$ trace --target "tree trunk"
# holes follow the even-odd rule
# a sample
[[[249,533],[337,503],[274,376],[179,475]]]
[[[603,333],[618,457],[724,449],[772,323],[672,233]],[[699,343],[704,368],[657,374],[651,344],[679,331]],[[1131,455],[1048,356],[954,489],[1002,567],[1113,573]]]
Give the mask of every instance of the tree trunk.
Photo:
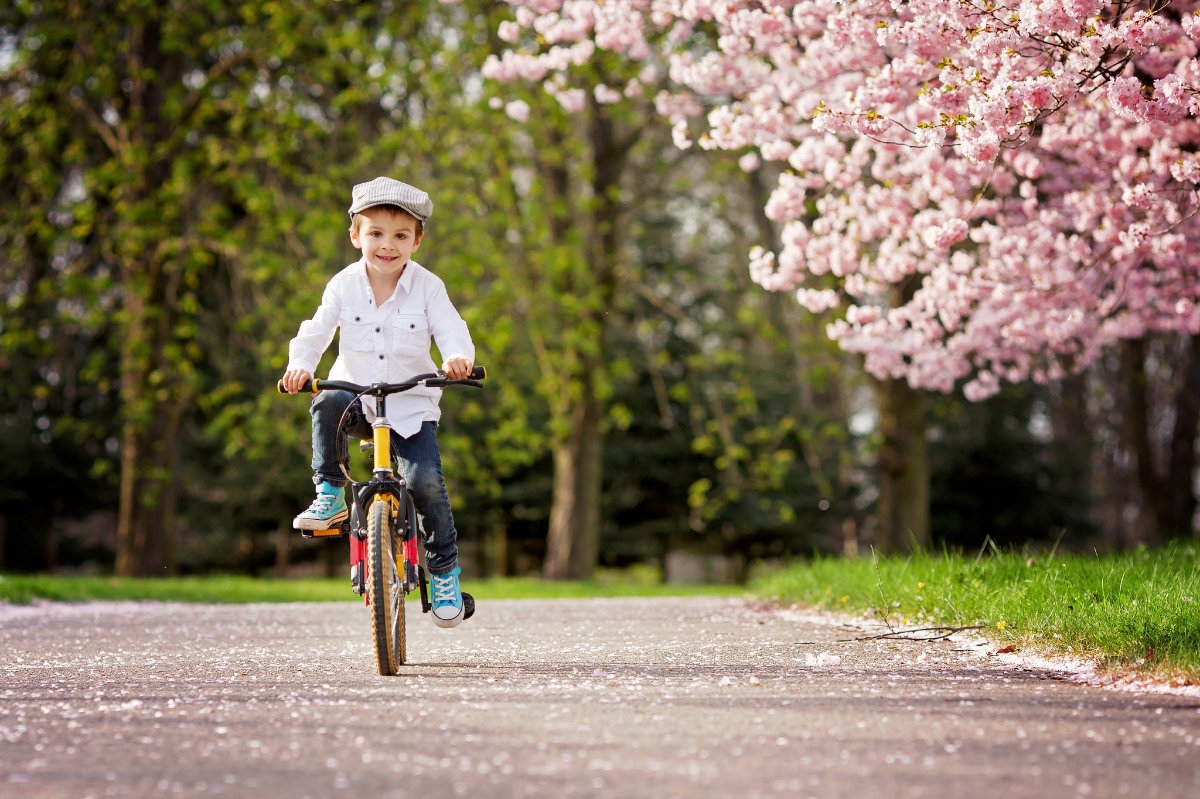
[[[162,245],[186,236],[185,212],[163,188],[170,183],[173,153],[168,145],[177,140],[177,125],[166,111],[167,87],[175,85],[185,67],[179,54],[162,48],[164,20],[152,13],[130,17],[127,49],[118,54],[118,71],[127,70],[127,89],[117,115],[123,123],[110,123],[82,98],[79,105],[82,121],[94,129],[123,177],[107,187],[112,255],[118,262],[122,304],[119,326],[120,345],[121,465],[115,572],[123,576],[150,576],[171,572],[181,418],[189,397],[185,378],[179,374],[188,361],[175,345],[181,314],[181,286],[187,262]]]
[[[594,341],[585,343],[589,351],[572,353],[570,379],[573,384],[566,393],[560,417],[568,422],[564,436],[554,444],[554,482],[543,574],[547,579],[585,579],[591,576],[598,561],[603,459],[603,442],[606,402],[598,390],[607,366],[606,341],[616,287],[616,269],[620,253],[623,206],[618,189],[630,149],[638,138],[636,130],[621,138],[603,106],[593,103],[589,120],[589,143],[591,154],[590,197],[580,205],[588,209],[581,227],[585,230],[584,259],[589,274],[579,279],[574,290],[590,295],[594,302],[578,329],[593,331]],[[567,192],[563,181],[559,190]],[[556,234],[565,239],[563,230]]]
[[[878,498],[876,516],[875,548],[884,553],[902,552],[929,545],[929,471],[924,416],[924,395],[908,386],[907,382],[892,379],[876,382],[882,440],[878,456]]]
[[[1150,511],[1143,518],[1150,530],[1144,534],[1147,543],[1156,544],[1165,539],[1191,536],[1197,503],[1193,486],[1195,467],[1195,441],[1200,420],[1200,336],[1187,338],[1184,356],[1172,388],[1173,423],[1167,444],[1168,450],[1161,459],[1157,458],[1151,430],[1151,398],[1145,366],[1147,342],[1143,339],[1123,341],[1120,349],[1121,381],[1125,391],[1125,402],[1122,431],[1135,460],[1137,481],[1144,506]]]
[[[902,552],[929,545],[930,540],[929,522],[930,480],[924,412],[925,402],[924,394],[910,387],[904,380],[887,379],[874,381],[880,417],[881,442],[878,457],[878,498],[876,514],[875,548],[885,553]],[[890,290],[891,307],[900,307],[911,300],[921,283],[921,277],[914,275]]]
[[[1073,489],[1090,496],[1094,491],[1093,465],[1094,451],[1087,398],[1088,387],[1086,378],[1083,374],[1068,375],[1057,383],[1057,393],[1050,405],[1049,414],[1054,444],[1054,456],[1060,474],[1071,483]]]
[[[501,521],[497,521],[491,526],[487,538],[487,545],[485,549],[487,556],[487,569],[485,573],[492,578],[502,578],[510,575],[509,562],[509,550],[508,531],[506,525]]]
[[[1122,433],[1134,459],[1137,482],[1142,494],[1144,506],[1148,508],[1149,531],[1137,537],[1149,536],[1155,544],[1158,538],[1158,520],[1162,515],[1160,491],[1160,470],[1155,461],[1149,426],[1150,406],[1147,376],[1145,370],[1146,344],[1144,339],[1124,340],[1120,345],[1120,365],[1121,383],[1125,392],[1125,400],[1122,418]]]
[[[173,547],[176,494],[174,475],[178,474],[174,458],[179,446],[179,426],[176,413],[165,410],[147,428],[127,420],[123,426],[120,488],[115,573],[124,576],[160,576],[174,571]]]
[[[275,560],[273,570],[275,576],[286,577],[288,572],[290,560],[290,537],[293,532],[290,524],[281,524],[274,533],[275,543]]]
[[[573,410],[571,430],[568,436],[555,446],[553,500],[549,524],[547,553],[543,568],[546,579],[585,579],[591,576],[598,559],[603,442],[601,429],[602,403],[589,392]]]
[[[150,576],[173,572],[173,544],[182,416],[190,400],[186,381],[179,375],[180,364],[169,355],[173,335],[181,316],[178,290],[181,266],[160,262],[143,262],[136,251],[125,254],[121,274],[124,296],[120,365],[122,431],[121,464],[115,572],[124,576]],[[147,189],[129,194],[138,204],[151,204]],[[162,174],[160,164],[147,170],[147,186]],[[123,240],[135,241],[134,233],[128,233]]]
[[[1193,520],[1198,506],[1193,488],[1196,463],[1196,440],[1200,415],[1200,336],[1193,335],[1186,340],[1186,350],[1177,379],[1174,401],[1174,425],[1171,435],[1161,529],[1164,536],[1170,538],[1191,538],[1194,533]]]

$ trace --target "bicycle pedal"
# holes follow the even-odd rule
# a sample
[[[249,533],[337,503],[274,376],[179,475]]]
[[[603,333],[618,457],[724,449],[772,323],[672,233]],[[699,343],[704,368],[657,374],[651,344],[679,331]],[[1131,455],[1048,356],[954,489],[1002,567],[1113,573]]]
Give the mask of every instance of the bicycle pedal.
[[[464,592],[462,596],[464,608],[464,620],[471,618],[475,611],[475,599],[471,594]]]
[[[303,537],[310,538],[336,537],[343,534],[343,530],[339,527],[330,529],[320,530],[311,530],[305,529],[299,531]]]

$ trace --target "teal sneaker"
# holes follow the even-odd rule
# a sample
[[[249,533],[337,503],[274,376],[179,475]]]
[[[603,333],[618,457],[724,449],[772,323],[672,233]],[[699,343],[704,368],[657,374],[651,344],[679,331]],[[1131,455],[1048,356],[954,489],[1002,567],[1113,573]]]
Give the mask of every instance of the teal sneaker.
[[[459,583],[460,567],[455,567],[451,572],[441,575],[430,575],[430,582],[432,598],[432,613],[434,622],[438,627],[449,628],[458,626],[464,620],[464,603]]]
[[[317,486],[317,496],[308,509],[294,518],[293,527],[299,530],[324,530],[336,527],[349,516],[343,487],[335,486],[328,482],[323,482]]]

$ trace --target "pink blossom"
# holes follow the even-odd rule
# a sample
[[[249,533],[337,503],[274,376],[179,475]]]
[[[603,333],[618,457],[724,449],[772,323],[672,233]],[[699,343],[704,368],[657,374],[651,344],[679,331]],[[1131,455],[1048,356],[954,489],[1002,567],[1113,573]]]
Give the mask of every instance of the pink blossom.
[[[1022,149],[1013,152],[1010,161],[1013,172],[1023,178],[1036,179],[1044,175],[1044,165],[1036,153],[1027,149]]]
[[[750,250],[749,271],[752,279],[755,283],[760,285],[769,280],[774,271],[775,257],[773,253],[761,247],[756,246]]]
[[[551,92],[565,110],[573,113],[580,111],[584,108],[586,101],[586,96],[583,90],[578,88],[560,89],[554,88]]]
[[[920,146],[941,146],[947,138],[948,132],[946,127],[938,125],[930,125],[930,126],[919,128],[915,134],[915,142]]]
[[[687,120],[681,119],[674,123],[671,130],[673,143],[678,148],[682,150],[688,149],[693,145],[693,141],[691,137]]]
[[[513,21],[505,20],[499,24],[497,32],[498,38],[503,41],[509,43],[514,43],[519,39],[520,31],[520,26]]]
[[[840,303],[840,299],[835,291],[829,290],[818,290],[801,288],[795,291],[797,302],[811,312],[816,313],[822,313],[837,308]]]
[[[1195,155],[1190,153],[1181,156],[1175,163],[1171,165],[1170,172],[1172,178],[1177,181],[1184,183],[1200,184],[1200,159]]]
[[[1139,209],[1146,209],[1152,204],[1153,200],[1152,189],[1145,184],[1138,184],[1126,188],[1122,194],[1122,199],[1124,203],[1132,208]]]
[[[569,110],[583,110],[587,93],[612,104],[628,103],[640,90],[628,75],[657,90],[654,103],[678,145],[734,150],[744,168],[764,160],[784,167],[765,210],[782,228],[780,252],[755,249],[749,258],[752,279],[769,290],[790,291],[811,312],[846,309],[827,331],[847,351],[862,353],[868,371],[943,392],[958,386],[973,400],[992,395],[1003,381],[1048,380],[1087,363],[1117,339],[1153,331],[1200,332],[1200,287],[1189,242],[1200,240],[1195,191],[1200,184],[1200,1],[1176,0],[1169,13],[1150,13],[1147,0],[1022,0],[991,6],[958,0],[604,0],[505,0],[514,12],[501,37],[511,43],[541,40],[534,51],[510,50],[484,67],[488,79],[539,82]],[[632,62],[623,83],[599,87],[585,67],[598,47]],[[893,308],[881,303],[893,285],[916,278],[919,287],[910,301]]]
[[[509,101],[505,106],[505,111],[506,115],[515,121],[520,123],[524,123],[529,119],[530,113],[530,107],[527,102],[520,100]]]
[[[1200,14],[1194,13],[1182,15],[1182,21],[1181,25],[1184,33],[1196,42],[1200,42]]]
[[[928,228],[924,235],[925,243],[932,249],[947,249],[951,246],[965,239],[969,230],[968,222],[960,218],[954,218],[936,226]]]
[[[851,325],[860,326],[874,323],[880,319],[882,315],[879,308],[875,306],[852,305],[846,309],[846,319]]]
[[[989,163],[995,160],[1000,150],[1000,141],[996,133],[990,130],[981,130],[983,131],[964,133],[960,138],[961,150],[964,157],[970,161],[977,163]]]
[[[623,96],[621,92],[604,85],[597,85],[593,90],[593,94],[597,102],[603,104],[612,104],[621,100]]]

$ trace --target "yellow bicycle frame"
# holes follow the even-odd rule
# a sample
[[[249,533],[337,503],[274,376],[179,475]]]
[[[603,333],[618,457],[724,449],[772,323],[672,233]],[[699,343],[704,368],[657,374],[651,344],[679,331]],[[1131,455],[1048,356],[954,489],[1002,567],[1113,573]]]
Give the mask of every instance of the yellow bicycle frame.
[[[386,423],[378,425],[379,419],[373,428],[374,468],[376,472],[391,469],[390,428]]]
[[[391,471],[391,429],[385,418],[377,418],[373,426],[374,471],[377,475],[382,471]],[[389,493],[387,494],[381,492],[375,496],[375,502],[386,501],[388,505],[388,511],[395,523],[399,523],[398,515],[399,509],[397,499]],[[404,553],[402,546],[396,546],[393,551],[397,572],[404,575],[403,557]]]

